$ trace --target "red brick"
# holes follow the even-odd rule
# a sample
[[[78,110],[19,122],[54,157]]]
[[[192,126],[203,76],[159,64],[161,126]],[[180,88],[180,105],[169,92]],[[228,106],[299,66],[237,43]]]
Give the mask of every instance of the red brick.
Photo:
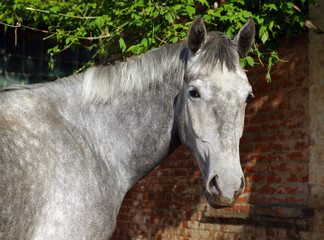
[[[272,70],[271,77],[271,81],[274,82],[278,81],[279,80],[283,80],[281,79],[285,78],[287,71],[286,73],[286,69],[279,69],[281,70],[273,71]]]
[[[248,163],[246,164],[242,164],[242,168],[244,172],[255,172],[255,168],[254,164]]]
[[[294,186],[279,186],[277,189],[276,193],[279,194],[290,194],[305,193],[306,189],[305,188],[298,185]]]
[[[209,232],[209,238],[211,239],[220,240],[224,240],[224,233],[216,232],[211,232],[213,231]]]
[[[294,205],[298,204],[303,205],[307,204],[308,200],[308,197],[304,196],[286,196],[287,202],[289,204],[296,204]]]
[[[250,134],[254,133],[258,134],[260,133],[260,129],[259,127],[251,126],[247,124],[244,126],[244,134]]]
[[[303,164],[296,164],[296,171],[300,173],[307,173],[308,171],[308,165],[305,163],[301,163]]]
[[[308,181],[308,175],[306,174],[300,173],[302,174],[292,174],[287,178],[287,182],[290,183],[304,183]]]
[[[251,158],[249,155],[243,155],[241,152],[240,156],[240,160],[241,164],[243,162],[247,163],[245,162],[250,162]]]
[[[251,183],[250,185],[246,185],[243,193],[249,193],[257,191],[255,190],[257,189],[253,187]]]
[[[287,197],[283,195],[279,196],[275,195],[270,195],[272,196],[267,197],[267,202],[268,202],[272,204],[287,204],[288,202],[287,198],[285,198]]]
[[[287,164],[288,163],[273,163],[269,165],[268,168],[269,172],[284,172],[288,171]]]
[[[162,234],[157,234],[156,237],[157,240],[162,240],[163,239]]]
[[[296,142],[295,145],[295,150],[301,150],[305,149],[309,147],[309,143],[307,142]]]
[[[251,209],[251,205],[247,204],[238,204],[234,206],[236,207],[235,208],[237,212],[242,213],[250,213]]]
[[[246,203],[248,200],[248,196],[246,194],[242,194],[236,201],[238,203]]]
[[[237,233],[233,235],[233,240],[241,240],[240,234],[237,234]]]
[[[273,142],[280,141],[278,142],[286,141],[287,139],[287,138],[286,134],[281,132],[279,133],[274,132],[273,134],[268,137],[268,139],[269,141]]]
[[[257,146],[255,148],[255,152],[257,153],[270,152],[272,149],[270,145],[265,143],[263,144],[257,144]]]
[[[267,176],[267,181],[269,184],[274,183],[284,183],[285,181],[285,177],[281,175],[277,174],[274,174]]]
[[[287,128],[290,129],[294,130],[297,129],[304,129],[305,126],[306,128],[305,123],[306,122],[302,119],[303,120],[298,119],[296,120],[291,120],[287,121]]]
[[[260,175],[254,174],[256,175],[252,175],[248,176],[248,180],[251,182],[265,182],[265,177],[264,175]]]
[[[305,160],[304,154],[301,152],[294,152],[287,154],[287,158],[288,156],[289,160],[294,161],[301,161]]]
[[[269,140],[268,136],[267,136],[260,134],[251,138],[251,142],[259,142],[257,143],[263,142],[267,142]]]
[[[257,195],[253,194],[250,195],[249,203],[266,203],[267,201],[266,196],[258,194]]]
[[[264,186],[258,189],[258,192],[261,193],[272,194],[276,192],[277,191],[276,188],[271,187],[267,185]]]
[[[263,162],[267,162],[272,164],[276,164],[281,163],[286,159],[286,155],[280,152],[276,152],[275,151],[267,153],[263,153],[259,155],[258,156],[257,161],[258,163]]]

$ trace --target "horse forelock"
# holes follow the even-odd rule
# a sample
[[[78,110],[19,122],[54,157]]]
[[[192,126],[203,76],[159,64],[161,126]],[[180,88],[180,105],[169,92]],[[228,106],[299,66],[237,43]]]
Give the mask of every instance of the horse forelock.
[[[85,72],[83,83],[83,96],[86,101],[106,102],[116,95],[133,91],[136,91],[140,93],[149,89],[153,89],[162,84],[167,84],[167,81],[174,81],[181,86],[183,80],[184,66],[181,65],[184,64],[187,53],[183,54],[184,50],[186,49],[183,43],[166,45],[157,49],[152,50],[141,56],[129,58],[124,62],[118,62],[114,65],[110,66],[98,66],[92,67]]]
[[[236,48],[235,44],[228,35],[221,32],[210,32],[207,36],[205,42],[202,47],[199,51],[195,60],[193,64],[195,65],[196,71],[203,72],[211,72],[216,67],[222,70],[224,66],[225,67],[232,72],[236,71],[239,64],[239,57]]]

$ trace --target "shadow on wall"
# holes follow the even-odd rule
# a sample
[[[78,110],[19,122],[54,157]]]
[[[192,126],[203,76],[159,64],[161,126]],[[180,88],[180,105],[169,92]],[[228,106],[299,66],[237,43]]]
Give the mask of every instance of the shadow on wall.
[[[253,87],[256,98],[253,104],[248,107],[245,131],[241,146],[241,154],[242,166],[245,172],[247,185],[246,193],[250,207],[250,212],[240,237],[252,236],[258,239],[300,239],[302,234],[309,231],[313,214],[313,210],[308,207],[309,190],[308,179],[308,170],[310,139],[309,125],[310,119],[308,110],[309,98],[309,92],[308,39],[307,35],[301,35],[281,42],[279,55],[288,63],[282,62],[275,66],[272,71],[272,82],[268,85],[263,78],[265,73],[264,68],[259,67],[251,71],[249,78]]]
[[[182,146],[154,170],[138,183],[126,196],[120,211],[116,230],[112,238],[116,240],[127,239],[239,239],[298,239],[300,232],[308,232],[313,211],[307,205],[309,193],[308,180],[308,162],[310,141],[309,130],[308,103],[308,72],[307,49],[307,35],[302,35],[281,43],[280,57],[290,62],[277,64],[272,71],[272,83],[268,84],[265,80],[265,67],[260,66],[248,71],[249,78],[254,90],[255,99],[247,108],[245,129],[240,148],[242,165],[246,179],[246,189],[233,208],[213,209],[208,206],[204,194],[204,186],[200,171],[193,157]]]
[[[165,239],[165,234],[172,236],[179,235],[181,230],[188,224],[190,219],[197,221],[200,219],[199,213],[206,203],[200,205],[200,201],[201,196],[204,191],[204,186],[200,171],[192,155],[182,146],[166,159],[153,171],[144,178],[137,184],[133,188],[126,196],[119,213],[117,227],[114,235],[111,239],[130,239],[133,237],[148,239]]]

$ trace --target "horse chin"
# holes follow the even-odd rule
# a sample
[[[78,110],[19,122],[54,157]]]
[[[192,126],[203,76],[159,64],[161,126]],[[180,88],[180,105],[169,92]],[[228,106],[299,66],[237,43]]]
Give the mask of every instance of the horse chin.
[[[206,199],[208,203],[211,207],[216,209],[221,208],[225,208],[232,207],[234,206],[234,202],[230,203],[226,203],[222,202],[219,198],[215,197],[208,192],[206,190]]]

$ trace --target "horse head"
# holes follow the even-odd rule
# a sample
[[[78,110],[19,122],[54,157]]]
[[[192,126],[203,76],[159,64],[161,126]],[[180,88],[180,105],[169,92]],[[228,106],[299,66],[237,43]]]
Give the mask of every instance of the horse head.
[[[246,56],[252,46],[255,30],[253,19],[248,19],[247,23],[243,26],[233,40],[228,36],[219,32],[213,32],[207,33],[202,17],[198,17],[193,23],[190,28],[187,39],[189,51],[183,85],[178,97],[177,110],[179,114],[177,119],[180,138],[183,144],[194,154],[205,181],[206,197],[209,204],[213,207],[231,206],[244,190],[245,186],[244,177],[240,163],[239,148],[239,142],[242,135],[246,103],[253,96],[251,86],[248,81],[247,77],[240,65],[239,58]]]

